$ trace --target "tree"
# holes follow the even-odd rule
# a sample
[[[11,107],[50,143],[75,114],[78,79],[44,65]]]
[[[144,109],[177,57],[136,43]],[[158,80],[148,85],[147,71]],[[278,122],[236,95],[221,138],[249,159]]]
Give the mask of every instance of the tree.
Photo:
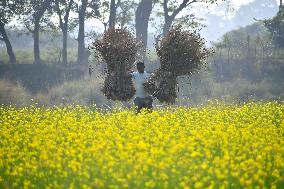
[[[78,52],[77,63],[80,64],[86,64],[87,62],[86,52],[85,45],[85,19],[86,19],[92,16],[93,17],[98,16],[99,14],[98,10],[99,6],[98,3],[100,3],[96,0],[82,0],[80,4],[78,2],[77,4],[77,8],[79,24],[78,39]],[[89,8],[89,10],[86,9]]]
[[[116,21],[119,25],[121,29],[125,27],[126,25],[130,24],[133,19],[131,18],[135,15],[132,13],[136,11],[133,10],[136,8],[137,4],[134,0],[130,1],[122,1],[119,5],[117,14]]]
[[[131,1],[111,0],[109,4],[109,2],[105,0],[101,1],[100,0],[99,13],[100,13],[99,20],[103,23],[104,27],[104,31],[106,31],[108,27],[110,28],[115,27],[118,22],[121,28],[128,24],[132,21],[132,17],[133,15],[131,9],[135,9],[136,5],[137,5],[134,0]]]
[[[9,63],[16,63],[16,57],[13,51],[13,49],[10,41],[5,29],[5,25],[9,23],[13,17],[14,17],[19,14],[21,14],[24,10],[24,5],[23,7],[24,1],[25,0],[1,0],[0,5],[0,36],[1,34],[0,40],[4,41],[5,45],[6,45],[7,53],[9,57]]]
[[[153,0],[141,0],[141,1],[139,4],[135,13],[135,24],[136,34],[136,38],[142,41],[144,45],[145,49],[147,47],[148,31],[148,25],[150,17],[153,7]]]
[[[257,59],[257,49],[261,44],[261,38],[258,34],[257,37],[255,39],[255,53],[254,51],[255,55],[255,59]]]
[[[247,57],[251,56],[250,55],[250,49],[251,37],[248,33],[247,35],[247,39],[246,37],[247,45]]]
[[[270,19],[264,21],[264,24],[269,31],[272,35],[274,43],[277,47],[284,47],[284,9],[283,11],[281,7],[280,10],[274,18]]]
[[[25,13],[27,17],[24,22],[27,29],[32,33],[33,33],[34,43],[34,62],[37,64],[41,63],[40,53],[39,42],[39,34],[41,27],[40,25],[45,12],[49,9],[51,4],[52,0],[28,0],[26,4],[26,8]],[[34,25],[33,29],[30,28],[30,25]]]
[[[79,23],[78,40],[78,50],[77,63],[85,63],[84,57],[85,51],[85,31],[84,26],[85,22],[86,10],[88,4],[88,0],[82,0],[81,5],[78,5],[78,15]]]
[[[229,36],[227,34],[225,35],[223,41],[224,39],[224,44],[227,49],[227,63],[229,64],[231,56],[230,58],[231,53],[232,43],[232,42]]]
[[[164,21],[162,34],[163,34],[164,37],[167,34],[171,27],[178,14],[184,9],[190,7],[190,5],[197,3],[207,3],[212,4],[218,1],[216,0],[184,0],[179,4],[175,1],[163,0],[162,3],[163,7],[163,11]]]
[[[116,0],[111,0],[110,6],[109,19],[109,23],[108,21],[109,25],[109,28],[115,27],[116,19],[116,13],[117,9],[121,2],[121,0],[117,0],[117,3]]]
[[[68,60],[67,59],[67,42],[69,22],[69,17],[72,7],[74,4],[74,0],[56,0],[54,4],[54,8],[57,15],[58,15],[59,21],[59,28],[61,29],[62,33],[63,40],[62,43],[62,56],[63,60],[62,60],[64,65],[67,65]]]
[[[99,15],[99,20],[103,23],[104,27],[104,32],[106,32],[109,20],[109,18],[107,18],[107,14],[108,14],[110,9],[109,8],[109,3],[105,1],[101,2],[100,0],[99,10],[100,16]]]

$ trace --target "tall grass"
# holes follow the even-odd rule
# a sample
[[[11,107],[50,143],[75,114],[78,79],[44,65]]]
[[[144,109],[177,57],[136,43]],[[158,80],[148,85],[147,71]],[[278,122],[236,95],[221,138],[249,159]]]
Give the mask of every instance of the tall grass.
[[[40,93],[35,96],[36,101],[40,104],[45,105],[56,105],[61,104],[66,105],[74,103],[83,105],[87,105],[96,104],[97,107],[106,108],[111,108],[119,106],[120,107],[124,106],[125,107],[130,107],[132,102],[121,102],[108,100],[101,91],[102,86],[103,82],[103,77],[93,77],[91,78],[87,77],[80,80],[72,81],[67,81],[62,84],[52,88],[46,93]]]
[[[0,104],[5,105],[13,104],[16,105],[20,106],[21,105],[27,105],[31,103],[31,96],[19,83],[6,80],[2,80],[4,79],[0,80]]]
[[[50,64],[55,63],[60,63],[61,60],[62,62],[61,48],[55,47],[53,48],[49,48],[43,49],[40,51],[40,55],[43,62]],[[16,56],[17,62],[19,64],[31,64],[34,62],[34,58],[33,49],[29,48],[24,48],[26,49],[14,49],[14,52]],[[75,63],[77,60],[77,49],[72,48],[68,48],[68,62],[71,63]],[[0,63],[8,63],[9,59],[9,58],[5,49],[0,49]]]

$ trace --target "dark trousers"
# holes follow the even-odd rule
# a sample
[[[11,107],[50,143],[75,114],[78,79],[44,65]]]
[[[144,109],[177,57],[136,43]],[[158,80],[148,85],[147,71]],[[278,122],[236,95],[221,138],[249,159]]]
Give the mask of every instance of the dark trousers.
[[[136,97],[134,100],[134,104],[135,104],[137,108],[137,112],[139,113],[140,112],[142,108],[151,109],[154,107],[152,105],[153,101],[152,97],[149,96],[144,98]]]

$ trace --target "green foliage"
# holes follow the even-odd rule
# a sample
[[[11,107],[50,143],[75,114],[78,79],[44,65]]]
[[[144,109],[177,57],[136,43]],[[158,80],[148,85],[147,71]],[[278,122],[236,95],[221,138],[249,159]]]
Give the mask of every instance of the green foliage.
[[[202,23],[204,20],[204,19],[196,17],[194,14],[189,14],[191,15],[185,15],[179,18],[176,18],[174,21],[174,25],[181,25],[184,27],[182,28],[189,29],[198,29],[206,26]]]
[[[34,28],[35,27],[33,27],[36,21],[40,22],[42,26],[43,25],[48,26],[53,26],[50,17],[52,14],[51,7],[50,5],[53,0],[25,0],[24,6],[25,4],[25,10],[21,16],[22,16],[22,20],[25,25],[26,28],[31,32],[33,32]]]
[[[0,3],[0,21],[2,24],[6,24],[10,22],[10,21],[14,16],[22,14],[24,12],[24,8],[25,0],[1,0]]]
[[[131,1],[124,1],[120,2],[118,9],[118,12],[116,16],[116,22],[121,26],[119,27],[124,28],[125,26],[129,26],[133,20],[133,19],[135,15],[135,9],[137,8],[138,4],[133,0]]]
[[[284,56],[284,49],[278,47],[274,42],[269,32],[262,22],[258,22],[253,24],[246,27],[237,29],[227,33],[224,35],[220,42],[213,44],[216,48],[216,52],[213,59],[217,60],[222,59],[227,60],[225,61],[231,62],[235,60],[240,60],[249,59],[255,61],[266,59],[282,59]]]
[[[274,18],[266,20],[264,22],[265,25],[272,35],[273,37],[273,42],[283,48],[284,48],[284,10],[282,10],[278,12],[277,16],[274,17]]]

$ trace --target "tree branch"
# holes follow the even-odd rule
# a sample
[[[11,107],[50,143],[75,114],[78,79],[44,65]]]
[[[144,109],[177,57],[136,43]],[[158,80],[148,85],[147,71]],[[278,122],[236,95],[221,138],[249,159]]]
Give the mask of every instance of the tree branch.
[[[115,10],[116,9],[120,6],[121,2],[121,0],[118,0],[115,6]]]
[[[59,25],[61,29],[63,26],[62,14],[59,7],[59,3],[57,0],[55,4],[56,6],[56,10],[57,14],[59,17]]]
[[[156,3],[154,1],[152,4],[152,9],[155,7]]]
[[[193,0],[189,2],[189,0],[183,0],[183,1],[176,10],[175,9],[170,17],[175,18],[180,11],[181,13],[181,9],[182,10],[188,6],[196,2],[197,2],[197,0]]]
[[[33,33],[35,31],[31,29],[29,25],[25,22],[24,23],[24,24],[27,29],[30,33]]]
[[[65,23],[66,23],[69,17],[69,15],[72,5],[74,1],[72,0],[70,0],[70,1],[67,8],[66,13],[64,17],[64,19]]]
[[[51,2],[51,0],[45,0],[41,5],[37,11],[35,12],[33,16],[35,17],[33,18],[41,18],[43,15],[46,9],[47,9]]]
[[[169,17],[168,10],[169,12],[168,7],[167,3],[168,5],[168,0],[164,0],[163,6],[164,12],[164,14],[165,18]]]
[[[133,7],[135,3],[135,1],[133,0],[130,6],[131,7]],[[130,9],[131,9],[131,8],[130,7]]]

